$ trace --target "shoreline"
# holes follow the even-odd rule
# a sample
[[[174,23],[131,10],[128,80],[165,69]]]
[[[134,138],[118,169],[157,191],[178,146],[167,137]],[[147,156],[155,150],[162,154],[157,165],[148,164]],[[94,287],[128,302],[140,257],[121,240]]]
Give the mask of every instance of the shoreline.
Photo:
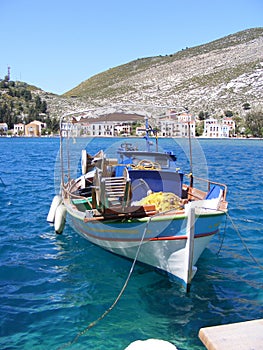
[[[216,138],[211,137],[195,136],[196,137],[192,137],[192,139],[211,140],[263,140],[263,137],[224,137],[226,138],[214,137]],[[47,139],[52,138],[56,139],[61,137],[59,135],[47,136],[16,136],[0,135],[0,138],[17,139]],[[81,139],[88,138],[98,138],[111,139],[115,138],[124,139],[128,138],[129,139],[140,139],[143,137],[139,136],[134,136],[134,135],[122,137],[123,136],[107,136],[99,135],[101,136],[93,135],[86,135],[84,136],[80,136],[76,137]],[[188,137],[174,137],[158,136],[158,139],[188,139]],[[151,137],[149,138],[155,140],[155,137]]]

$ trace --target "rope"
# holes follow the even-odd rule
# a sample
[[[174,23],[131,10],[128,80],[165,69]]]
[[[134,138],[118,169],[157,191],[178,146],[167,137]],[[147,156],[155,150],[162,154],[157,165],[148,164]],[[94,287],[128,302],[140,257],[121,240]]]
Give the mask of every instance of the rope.
[[[142,243],[143,243],[147,230],[152,218],[156,216],[155,214],[154,216],[150,217],[146,224],[144,231],[142,236],[131,267],[127,277],[123,286],[115,300],[112,304],[104,313],[91,323],[85,328],[77,334],[73,340],[61,346],[58,350],[64,349],[72,345],[77,342],[79,338],[85,334],[100,321],[103,319],[111,312],[118,302],[123,294],[127,286],[130,279],[136,263]],[[234,224],[233,220],[229,214],[229,213],[222,210],[222,212],[226,213],[226,217],[229,218],[233,227],[251,258],[258,266],[259,268],[263,270],[263,266],[259,264],[257,260],[253,256],[244,240],[235,224]],[[225,224],[223,238],[221,242],[219,250],[218,255],[222,247],[226,231],[227,220],[226,218]],[[170,211],[172,210],[167,210],[166,213]]]
[[[221,240],[219,249],[218,250],[217,255],[219,255],[221,251],[223,245],[224,239],[226,235],[227,220],[228,216],[226,215],[225,225],[224,227],[223,236]]]
[[[217,209],[215,210],[223,212],[225,213],[227,218],[229,218],[232,225],[237,234],[241,241],[244,247],[251,258],[262,271],[263,269],[263,267],[252,254],[250,250],[244,240],[237,227],[234,223],[233,220],[227,211],[219,210],[221,209]],[[217,254],[219,254],[222,247],[223,243],[225,237],[227,220],[226,219],[225,224],[223,238],[220,244],[219,250],[218,250]],[[202,209],[207,209],[204,207],[202,207]],[[253,222],[252,219],[251,221]]]
[[[6,185],[2,179],[0,176],[1,185],[2,184],[5,188],[6,186]]]
[[[150,217],[146,224],[143,234],[141,239],[134,259],[128,275],[124,284],[122,288],[117,297],[113,303],[102,315],[92,322],[85,328],[77,334],[73,340],[61,346],[58,350],[61,350],[66,348],[72,345],[77,342],[79,338],[83,335],[90,329],[95,326],[95,325],[109,314],[116,305],[118,301],[119,301],[125,290],[127,286],[135,266],[135,264],[137,260],[141,246],[144,240],[144,238],[148,229],[149,224],[152,218],[153,217]]]
[[[252,254],[250,250],[244,240],[238,229],[233,220],[229,214],[229,213],[222,210],[217,210],[225,213],[227,218],[229,218],[232,225],[234,229],[241,241],[244,247],[247,251],[247,252],[251,258],[257,265],[262,271],[263,269],[263,267]],[[223,238],[220,244],[219,251],[218,249],[217,255],[219,254],[222,247],[223,243],[225,237],[227,220],[226,219],[225,224]],[[204,207],[201,208],[205,209]]]
[[[263,270],[263,266],[255,259],[250,250],[245,242],[238,229],[234,223],[233,220],[227,212],[226,214],[230,220],[234,229],[238,235],[238,236],[240,239],[242,243],[247,251],[247,252],[251,258],[258,266],[261,270]]]

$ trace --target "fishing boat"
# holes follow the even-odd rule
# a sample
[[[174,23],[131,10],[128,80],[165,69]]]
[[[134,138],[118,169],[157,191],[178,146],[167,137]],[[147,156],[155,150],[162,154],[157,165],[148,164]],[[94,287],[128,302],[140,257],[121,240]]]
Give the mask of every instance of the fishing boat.
[[[227,213],[227,203],[226,199],[227,189],[226,185],[206,179],[198,178],[193,174],[193,169],[189,172],[183,172],[178,167],[176,154],[171,150],[160,150],[158,143],[157,130],[149,127],[147,114],[145,120],[145,148],[139,147],[129,142],[123,142],[117,146],[115,157],[109,157],[103,149],[93,155],[84,147],[78,156],[79,169],[73,177],[70,168],[70,161],[65,159],[70,153],[69,149],[63,150],[63,141],[66,141],[66,147],[69,147],[69,135],[75,133],[76,144],[76,125],[82,122],[86,113],[81,112],[81,118],[76,117],[75,113],[61,119],[61,136],[60,159],[61,174],[60,193],[54,197],[47,220],[55,225],[55,231],[60,234],[63,230],[66,216],[68,222],[77,233],[94,244],[123,257],[136,260],[153,267],[159,271],[167,274],[172,281],[177,280],[189,291],[192,280],[196,272],[196,264],[200,256],[209,243],[213,236],[219,232],[219,227]],[[151,144],[151,133],[156,144]],[[195,185],[203,183],[205,189]],[[191,141],[189,145],[191,150]]]

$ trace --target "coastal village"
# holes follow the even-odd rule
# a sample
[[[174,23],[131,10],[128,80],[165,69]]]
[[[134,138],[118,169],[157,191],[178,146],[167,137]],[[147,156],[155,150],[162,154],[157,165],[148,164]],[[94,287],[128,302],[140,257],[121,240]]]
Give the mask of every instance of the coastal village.
[[[72,124],[63,125],[64,135],[71,127],[76,128],[75,133],[76,137],[86,137],[90,136],[95,137],[121,137],[136,136],[140,137],[145,135],[146,131],[144,125],[144,117],[136,114],[129,114],[130,120],[123,121],[124,117],[122,114],[115,113],[95,118],[86,118],[83,116],[80,125]],[[154,125],[157,131],[158,137],[175,137],[182,138],[191,136],[196,137],[196,124],[201,122],[196,120],[196,117],[190,114],[182,114],[178,115],[168,110],[166,115],[157,120],[157,129]],[[210,118],[204,120],[202,137],[211,138],[227,138],[235,136],[235,121],[230,117],[224,117],[220,119]],[[36,120],[27,124],[19,123],[14,125],[13,129],[9,131],[7,123],[0,123],[0,135],[34,137],[47,136],[45,133],[46,127],[46,123]]]
[[[133,114],[129,115],[131,120],[123,121],[123,114],[114,113],[94,119],[95,118],[83,118],[81,121],[81,126],[79,130],[74,124],[63,125],[63,129],[66,130],[71,127],[76,127],[76,136],[108,137],[121,137],[136,136],[140,137],[144,136],[146,132],[144,124],[144,117],[139,115]],[[157,132],[158,137],[171,137],[182,138],[191,136],[192,137],[196,137],[196,117],[190,114],[183,113],[178,115],[173,110],[168,110],[166,115],[155,121],[155,125],[151,129]],[[214,118],[209,118],[204,121],[204,130],[202,136],[212,138],[229,138],[235,134],[235,123],[233,119],[225,117],[219,120]]]
[[[2,1],[2,52],[0,63],[1,224],[1,316],[0,349],[62,349],[137,350],[158,349],[190,350],[263,349],[263,234],[263,151],[263,54],[262,0],[251,2],[150,2],[50,2]]]
[[[5,77],[0,78],[0,136],[17,137],[47,137],[59,135],[59,118],[69,111],[74,113],[80,111],[108,106],[124,105],[132,103],[138,105],[185,106],[189,113],[176,114],[171,110],[161,117],[151,116],[148,121],[160,138],[171,137],[185,138],[189,136],[207,138],[262,138],[263,132],[262,86],[263,82],[262,40],[262,30],[259,28],[237,33],[200,47],[188,49],[170,56],[162,56],[136,60],[101,73],[85,81],[62,95],[53,94],[21,81],[12,80],[9,66]],[[115,113],[106,112],[100,115],[82,116],[80,127],[72,126],[76,131],[76,137],[141,137],[146,133],[144,118],[139,113],[127,116]],[[69,125],[64,125],[64,131],[69,130]],[[213,61],[213,71],[208,70]]]

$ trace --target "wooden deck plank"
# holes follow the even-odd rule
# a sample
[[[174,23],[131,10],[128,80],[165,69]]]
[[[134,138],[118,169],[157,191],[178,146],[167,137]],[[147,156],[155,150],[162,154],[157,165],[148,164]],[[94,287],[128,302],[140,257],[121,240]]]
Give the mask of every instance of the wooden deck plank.
[[[201,328],[199,332],[199,337],[208,350],[258,350],[263,349],[263,319],[255,320],[211,327]]]

